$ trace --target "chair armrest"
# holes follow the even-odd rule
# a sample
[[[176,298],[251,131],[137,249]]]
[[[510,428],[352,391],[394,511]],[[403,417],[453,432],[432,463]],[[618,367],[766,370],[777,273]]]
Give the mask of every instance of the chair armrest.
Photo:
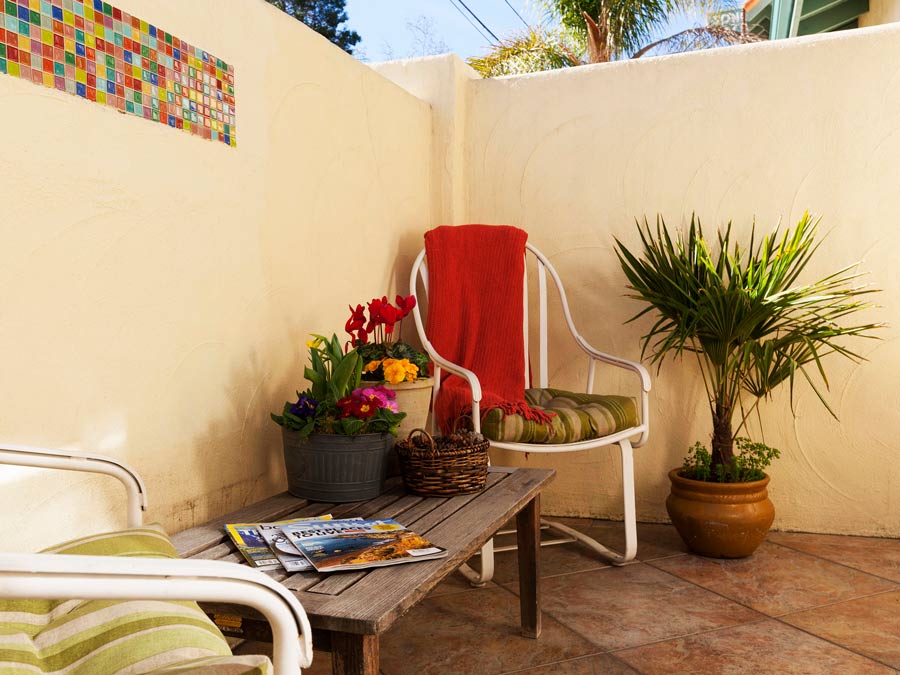
[[[166,600],[184,600],[233,603],[251,607],[261,612],[269,622],[273,633],[273,659],[276,675],[296,674],[298,667],[308,667],[313,659],[311,629],[305,610],[290,591],[261,572],[238,564],[220,561],[41,554],[1,553],[0,558],[0,598],[49,599]]]
[[[593,359],[634,372],[640,377],[643,393],[648,393],[651,389],[651,379],[648,371],[642,364],[611,355],[600,351],[592,347],[580,334],[576,334],[575,338],[580,347]]]
[[[482,392],[479,379],[475,373],[440,356],[429,343],[427,345],[423,345],[433,362],[440,367],[463,378],[469,386],[472,392],[473,403],[479,403],[482,397]]]
[[[128,497],[128,527],[139,527],[142,522],[142,512],[147,509],[146,489],[138,473],[128,465],[115,458],[99,454],[70,450],[60,450],[8,444],[2,444],[0,448],[0,464],[67,470],[109,475],[118,479],[125,487]]]
[[[649,438],[649,392],[651,388],[651,382],[648,370],[641,364],[601,352],[593,347],[569,325],[574,337],[578,345],[588,354],[591,361],[588,376],[588,392],[592,391],[594,376],[593,360],[599,361],[634,372],[639,376],[641,383],[641,395],[640,400],[641,410],[640,417],[641,423],[639,427],[641,431],[640,438],[633,442],[634,447],[640,447],[646,443]]]

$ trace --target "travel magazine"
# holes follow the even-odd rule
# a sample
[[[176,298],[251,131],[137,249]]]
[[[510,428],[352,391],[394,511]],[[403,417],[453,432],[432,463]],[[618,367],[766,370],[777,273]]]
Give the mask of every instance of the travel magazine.
[[[293,519],[269,523],[238,523],[225,525],[225,530],[239,551],[251,566],[264,569],[277,567],[283,564],[275,554],[274,546],[270,546],[261,531],[260,527],[273,527],[278,528],[282,525],[299,522],[311,522],[310,518]],[[330,514],[312,520],[328,520],[332,518]],[[307,571],[313,567],[306,566]]]
[[[288,573],[310,571],[314,569],[311,563],[290,544],[281,529],[280,523],[261,523],[258,529],[260,535],[265,541],[276,558]]]
[[[289,542],[310,561],[317,571],[325,572],[353,570],[440,558],[448,555],[446,550],[433,544],[392,519],[376,520],[338,519],[327,521],[310,521],[281,524],[281,529]]]

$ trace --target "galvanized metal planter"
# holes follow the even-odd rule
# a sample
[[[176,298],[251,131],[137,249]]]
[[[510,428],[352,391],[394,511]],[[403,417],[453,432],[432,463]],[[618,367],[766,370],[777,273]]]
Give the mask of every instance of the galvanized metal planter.
[[[383,492],[387,457],[395,438],[389,433],[362,434],[354,436],[315,433],[304,439],[295,431],[283,428],[284,457],[288,483],[288,491],[295,496],[316,501],[340,503],[372,499]]]

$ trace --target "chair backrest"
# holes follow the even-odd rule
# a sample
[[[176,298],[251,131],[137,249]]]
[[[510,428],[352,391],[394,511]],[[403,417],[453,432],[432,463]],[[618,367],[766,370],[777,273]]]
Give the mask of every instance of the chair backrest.
[[[5,464],[76,471],[109,475],[118,479],[125,487],[128,499],[127,515],[129,527],[139,527],[142,523],[143,516],[142,512],[147,510],[147,491],[141,478],[135,470],[120,460],[109,456],[70,450],[59,450],[11,444],[3,444],[0,448],[0,466]]]
[[[546,388],[548,384],[548,275],[556,287],[567,326],[576,341],[582,340],[574,325],[562,281],[550,262],[539,250],[530,243],[526,243],[525,250],[526,260],[525,273],[523,279],[523,333],[525,353],[525,371],[524,376],[527,386]],[[423,248],[416,258],[412,267],[410,279],[410,292],[417,297],[417,302],[413,310],[413,314],[419,336],[425,348],[433,358],[435,354],[426,335],[424,321],[420,310],[421,288],[427,300],[429,280],[426,252]],[[536,264],[537,302],[533,309],[537,316],[529,311],[529,261]],[[530,320],[536,321],[537,337],[536,363],[532,363],[532,357],[530,347]],[[593,377],[592,369],[589,378]]]

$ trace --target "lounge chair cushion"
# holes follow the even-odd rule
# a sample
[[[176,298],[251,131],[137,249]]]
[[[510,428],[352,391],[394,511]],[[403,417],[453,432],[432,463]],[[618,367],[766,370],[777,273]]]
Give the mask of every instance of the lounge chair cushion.
[[[500,407],[489,410],[482,416],[482,433],[491,440],[501,442],[541,444],[564,444],[604,437],[640,424],[636,399],[632,397],[613,395],[583,394],[548,388],[546,389],[526,389],[525,398],[530,405],[550,413],[554,413],[551,424],[540,424],[515,414],[506,415]]]
[[[36,600],[0,600],[0,672],[9,675],[64,672],[68,675],[147,674],[153,673],[211,675],[268,675],[271,671],[271,662],[264,656],[233,656],[222,634],[195,602],[79,600],[56,601]],[[159,558],[178,558],[177,553],[163,529],[156,524],[143,527],[81,538],[46,550],[41,553],[125,556]]]

